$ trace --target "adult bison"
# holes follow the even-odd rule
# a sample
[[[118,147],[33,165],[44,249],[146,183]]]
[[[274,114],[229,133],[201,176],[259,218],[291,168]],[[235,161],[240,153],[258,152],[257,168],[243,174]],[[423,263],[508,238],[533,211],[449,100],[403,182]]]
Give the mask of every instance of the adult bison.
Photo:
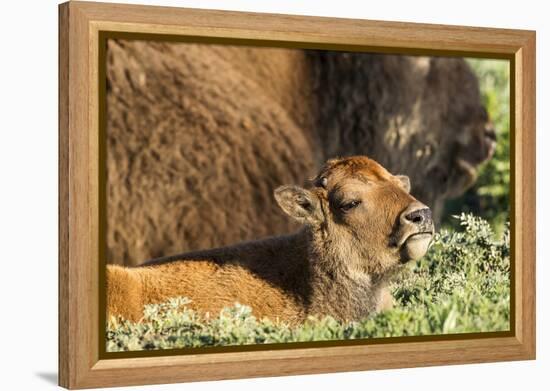
[[[463,59],[402,56],[145,41],[109,40],[107,54],[107,254],[109,263],[134,265],[154,257],[219,246],[269,235],[289,233],[298,227],[286,219],[272,200],[273,189],[280,183],[305,183],[309,173],[314,172],[330,157],[367,154],[392,171],[411,177],[413,195],[431,207],[437,222],[445,199],[460,194],[474,180],[476,166],[491,155],[495,137],[481,102],[477,79]]]

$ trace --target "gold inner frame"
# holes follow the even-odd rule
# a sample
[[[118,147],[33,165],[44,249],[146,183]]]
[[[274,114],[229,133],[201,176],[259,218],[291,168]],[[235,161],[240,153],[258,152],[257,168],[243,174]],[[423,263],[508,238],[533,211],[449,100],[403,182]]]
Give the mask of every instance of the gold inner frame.
[[[420,342],[465,340],[485,338],[498,338],[515,336],[515,254],[515,199],[514,186],[515,138],[514,103],[515,59],[513,55],[503,54],[487,54],[476,52],[371,46],[355,44],[354,45],[249,39],[181,35],[120,31],[112,31],[98,30],[98,70],[96,82],[98,83],[98,154],[99,158],[98,171],[98,240],[99,268],[98,272],[99,292],[99,359],[105,359],[165,356],[270,350],[385,344],[404,342]],[[510,297],[510,323],[508,331],[497,331],[394,337],[383,337],[364,339],[280,343],[219,346],[211,347],[148,350],[122,352],[106,352],[106,306],[105,277],[106,263],[105,255],[106,245],[106,166],[106,48],[108,39],[141,40],[186,43],[213,44],[300,49],[309,49],[424,56],[463,57],[508,60],[510,68],[510,100],[509,104],[510,122],[510,166],[511,170],[509,203],[510,207],[511,244]]]

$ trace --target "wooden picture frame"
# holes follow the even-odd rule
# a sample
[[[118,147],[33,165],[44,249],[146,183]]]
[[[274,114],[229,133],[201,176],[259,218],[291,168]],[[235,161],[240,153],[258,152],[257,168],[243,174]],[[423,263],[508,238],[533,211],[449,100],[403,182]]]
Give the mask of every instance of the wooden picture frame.
[[[59,378],[59,385],[69,388],[81,388],[166,383],[190,381],[301,374],[531,359],[535,358],[535,33],[531,31],[264,14],[82,2],[70,2],[59,5]],[[103,147],[99,135],[101,105],[99,79],[100,39],[103,32],[119,32],[139,34],[155,34],[262,41],[303,46],[345,46],[380,52],[471,56],[509,59],[511,63],[511,100],[512,154],[515,158],[511,185],[513,204],[511,219],[514,223],[512,265],[513,279],[511,308],[514,327],[510,332],[490,336],[480,335],[468,339],[447,337],[427,339],[393,338],[383,343],[354,344],[296,348],[179,355],[157,355],[145,357],[105,358],[99,348],[102,335],[99,329],[105,308],[100,295],[100,260],[102,240],[99,233],[104,218],[100,212],[103,203],[99,190],[102,175],[99,164]]]

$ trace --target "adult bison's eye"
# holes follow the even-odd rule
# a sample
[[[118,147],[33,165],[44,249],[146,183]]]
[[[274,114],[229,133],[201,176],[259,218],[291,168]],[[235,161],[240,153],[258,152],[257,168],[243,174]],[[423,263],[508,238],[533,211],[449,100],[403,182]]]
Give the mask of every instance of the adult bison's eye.
[[[340,205],[340,209],[345,212],[347,212],[361,204],[361,201],[359,200],[355,200],[353,201],[347,202]]]

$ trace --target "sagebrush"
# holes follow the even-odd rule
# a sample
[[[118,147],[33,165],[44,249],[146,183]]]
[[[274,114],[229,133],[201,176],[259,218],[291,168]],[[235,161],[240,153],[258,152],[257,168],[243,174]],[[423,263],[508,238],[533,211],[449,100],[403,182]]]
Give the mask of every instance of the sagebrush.
[[[496,236],[488,222],[471,215],[463,214],[456,218],[461,229],[457,231],[444,229],[435,236],[432,247],[424,258],[404,270],[392,283],[391,288],[395,301],[395,307],[391,310],[380,313],[358,322],[343,323],[328,317],[321,319],[311,318],[303,325],[295,327],[269,319],[256,319],[250,308],[237,303],[214,316],[204,316],[187,308],[188,298],[175,298],[166,303],[145,306],[142,322],[135,323],[122,319],[110,319],[107,330],[107,351],[116,351],[253,344],[350,339],[381,337],[510,330],[510,245],[508,223],[502,233]]]

